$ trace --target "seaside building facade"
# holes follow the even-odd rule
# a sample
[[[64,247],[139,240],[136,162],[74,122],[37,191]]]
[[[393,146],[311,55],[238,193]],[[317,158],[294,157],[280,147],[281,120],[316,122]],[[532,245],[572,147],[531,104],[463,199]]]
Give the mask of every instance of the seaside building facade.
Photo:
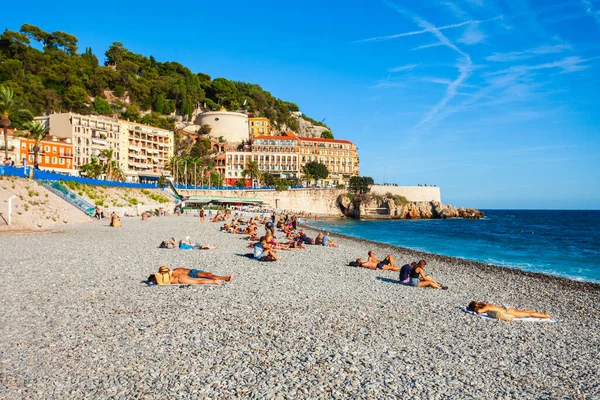
[[[274,136],[274,130],[271,124],[269,119],[265,117],[248,117],[249,136],[251,140],[257,136]]]
[[[41,170],[74,175],[78,173],[74,167],[73,160],[73,146],[70,138],[59,137],[55,136],[46,136],[40,143],[40,148],[38,152],[38,165]],[[15,166],[34,166],[34,149],[35,141],[26,137],[18,137],[14,136],[15,130],[8,130],[9,157],[15,164]],[[0,139],[4,145],[4,137],[0,134]],[[4,163],[4,153],[2,150],[2,163]]]
[[[103,150],[113,150],[113,159],[126,176],[126,180],[131,182],[155,180],[162,175],[170,175],[165,168],[168,161],[173,154],[174,144],[172,132],[168,130],[110,117],[93,115],[84,115],[73,113],[57,113],[34,118],[50,128],[50,134],[62,137],[70,138],[73,148],[73,168],[77,170],[83,165],[91,162],[92,157],[98,157],[101,163],[105,161],[101,156]]]
[[[343,185],[347,186],[351,177],[359,175],[359,163],[358,152],[355,144],[346,140],[316,138],[298,137],[299,142],[300,166],[301,171],[307,163],[314,161],[320,162],[328,168],[329,172],[328,178],[323,181],[322,185]]]
[[[326,165],[329,171],[329,177],[318,184],[323,185],[348,185],[351,177],[359,175],[359,163],[356,145],[351,142],[344,140],[298,137],[293,132],[287,132],[280,136],[255,136],[251,141],[251,145],[244,151],[226,152],[225,185],[233,185],[240,179],[244,179],[242,173],[249,161],[256,161],[262,173],[269,173],[277,178],[302,180],[304,166],[309,162],[316,161]],[[250,177],[245,177],[247,186],[251,186]]]
[[[149,126],[134,122],[120,120],[121,126],[122,136],[125,140],[126,145],[122,147],[121,153],[127,154],[127,169],[122,169],[128,181],[148,181],[157,180],[161,175],[168,176],[171,174],[166,168],[167,164],[174,153],[174,136],[173,132],[165,129]]]
[[[57,113],[47,116],[35,117],[35,120],[39,121],[49,127],[50,134],[65,137],[71,138],[74,151],[73,157],[74,167],[78,169],[83,165],[91,162],[92,157],[99,157],[101,152],[106,149],[113,149],[113,159],[117,161],[120,169],[125,170],[127,157],[125,150],[126,139],[122,134],[120,121],[118,119],[104,116],[90,115],[84,115],[73,113]]]

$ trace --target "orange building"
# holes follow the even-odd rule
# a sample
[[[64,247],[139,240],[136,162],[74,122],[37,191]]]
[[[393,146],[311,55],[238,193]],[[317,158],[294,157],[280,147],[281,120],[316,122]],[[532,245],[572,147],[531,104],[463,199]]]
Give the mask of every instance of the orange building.
[[[70,139],[53,136],[43,139],[40,143],[40,149],[38,153],[38,164],[40,169],[45,171],[76,174],[73,164],[73,146]],[[33,148],[36,141],[24,137],[20,137],[19,152],[20,156],[18,164],[22,165],[25,158],[28,166],[34,166],[34,159]]]

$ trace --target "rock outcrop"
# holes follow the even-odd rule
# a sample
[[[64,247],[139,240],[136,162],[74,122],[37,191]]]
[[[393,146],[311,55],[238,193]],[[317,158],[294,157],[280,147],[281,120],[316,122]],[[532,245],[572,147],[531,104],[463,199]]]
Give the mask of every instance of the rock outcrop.
[[[349,195],[345,194],[339,196],[337,200],[338,207],[345,216],[353,218],[372,219],[436,219],[455,218],[478,219],[486,215],[477,209],[469,208],[457,208],[451,205],[446,205],[438,201],[422,202],[399,202],[393,198],[385,196],[381,196],[369,194],[352,198]]]

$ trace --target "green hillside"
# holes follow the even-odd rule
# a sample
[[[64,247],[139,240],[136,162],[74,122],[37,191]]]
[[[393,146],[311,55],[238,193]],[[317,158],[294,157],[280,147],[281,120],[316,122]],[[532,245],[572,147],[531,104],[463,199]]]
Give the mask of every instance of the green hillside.
[[[133,53],[116,41],[109,47],[101,63],[90,47],[78,53],[78,38],[65,32],[44,32],[39,27],[23,24],[19,32],[5,30],[0,37],[0,85],[12,87],[23,108],[30,109],[35,116],[46,113],[71,111],[86,114],[119,115],[123,118],[166,128],[173,128],[173,113],[190,117],[196,104],[206,104],[208,108],[215,110],[222,106],[232,111],[242,108],[252,113],[269,118],[277,128],[285,123],[293,129],[298,123],[290,114],[300,109],[296,104],[276,98],[256,84],[232,81],[224,78],[213,79],[205,73],[194,73],[188,68],[176,62],[159,62],[152,57]],[[13,117],[13,125],[19,129],[30,116]],[[140,111],[153,111],[142,118]],[[128,97],[130,104],[123,104]]]

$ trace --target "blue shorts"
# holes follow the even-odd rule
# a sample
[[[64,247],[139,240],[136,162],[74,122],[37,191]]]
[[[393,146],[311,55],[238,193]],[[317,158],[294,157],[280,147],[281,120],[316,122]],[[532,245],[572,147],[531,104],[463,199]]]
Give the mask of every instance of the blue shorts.
[[[410,278],[409,286],[411,286],[418,287],[420,280],[419,278]]]
[[[254,258],[259,260],[267,255],[266,254],[265,252],[261,252],[261,253],[255,256],[254,257]]]
[[[203,270],[193,269],[188,272],[188,276],[192,278],[198,278],[198,274],[204,272]]]

